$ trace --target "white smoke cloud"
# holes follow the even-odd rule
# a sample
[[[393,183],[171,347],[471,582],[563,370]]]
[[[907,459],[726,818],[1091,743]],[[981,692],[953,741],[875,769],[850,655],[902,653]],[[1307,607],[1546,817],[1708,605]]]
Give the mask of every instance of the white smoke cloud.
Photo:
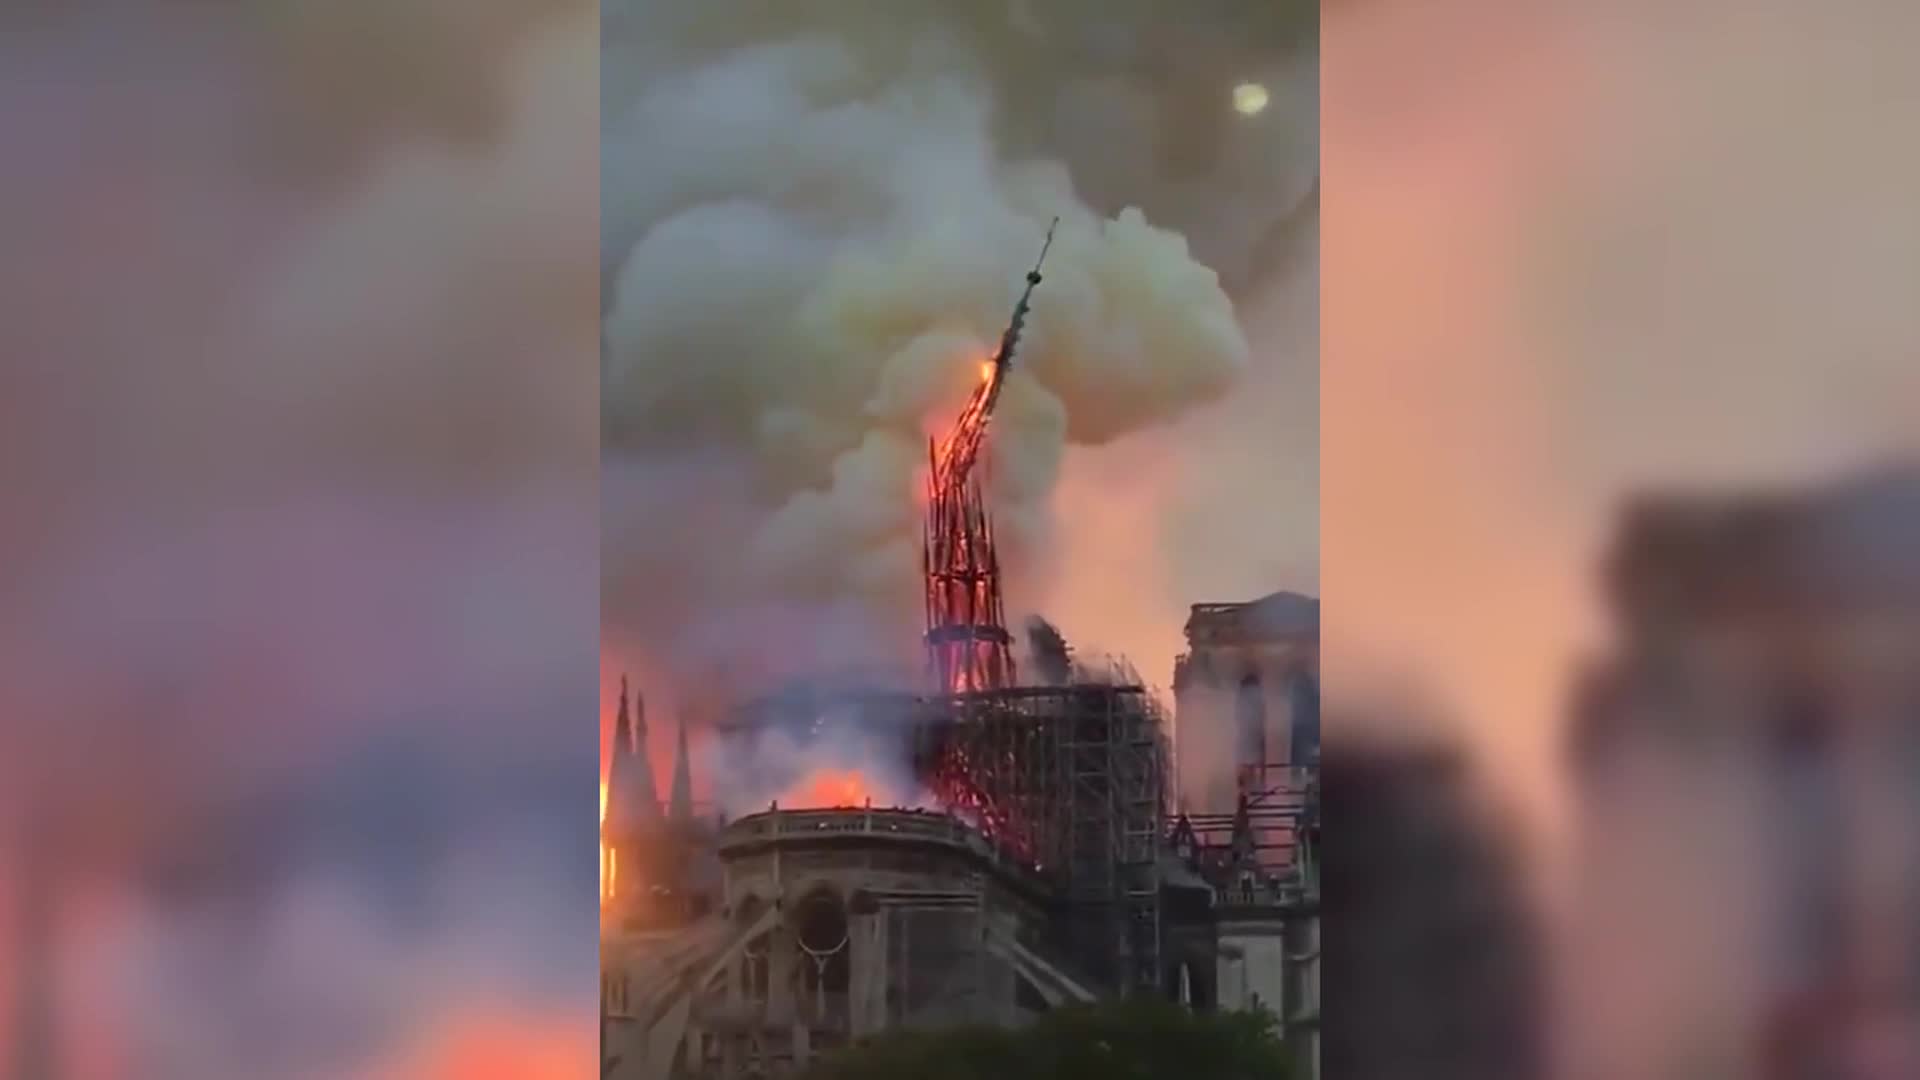
[[[775,802],[786,808],[808,808],[826,805],[864,805],[869,800],[874,807],[930,807],[932,797],[910,767],[902,744],[870,729],[831,723],[807,740],[773,727],[729,739],[707,741],[695,767],[711,779],[711,804],[729,817],[760,812]]]
[[[930,435],[948,423],[1001,331],[1050,218],[1062,221],[987,451],[988,485],[1012,575],[1054,570],[1041,550],[1055,532],[1050,505],[1069,446],[1103,446],[1167,424],[1238,385],[1253,354],[1232,296],[1262,286],[1316,177],[1312,49],[1275,5],[1228,6],[1207,17],[1158,18],[1082,5],[897,4],[850,19],[843,5],[764,11],[726,2],[664,13],[645,3],[606,3],[603,17],[604,613],[609,630],[686,673],[716,660],[799,669],[825,661],[905,660],[913,645],[919,534],[917,489]],[[1232,112],[1232,87],[1251,77],[1274,87],[1275,106],[1253,121]],[[1166,33],[1181,34],[1205,62],[1177,65],[1151,44]]]

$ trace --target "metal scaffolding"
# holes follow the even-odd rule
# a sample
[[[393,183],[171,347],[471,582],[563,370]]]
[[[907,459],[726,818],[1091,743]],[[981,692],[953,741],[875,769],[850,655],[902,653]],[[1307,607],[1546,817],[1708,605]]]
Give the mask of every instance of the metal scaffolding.
[[[1255,861],[1263,874],[1280,881],[1297,874],[1303,817],[1318,776],[1318,764],[1301,766],[1283,765],[1241,770],[1241,806],[1233,813],[1192,813],[1185,817],[1201,845],[1224,850],[1232,846],[1235,829],[1243,826],[1250,834]]]
[[[1049,880],[1064,900],[1067,935],[1077,962],[1125,993],[1156,988],[1160,979],[1160,882],[1158,857],[1165,812],[1165,743],[1158,709],[1142,686],[1084,685],[1033,687],[923,699],[914,723],[916,763],[947,807],[975,822],[999,848]]]

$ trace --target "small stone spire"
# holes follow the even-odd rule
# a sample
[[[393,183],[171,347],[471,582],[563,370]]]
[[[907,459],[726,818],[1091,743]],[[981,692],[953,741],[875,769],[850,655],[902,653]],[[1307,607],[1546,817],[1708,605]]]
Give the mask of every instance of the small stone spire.
[[[634,749],[642,756],[646,756],[649,733],[646,717],[646,709],[643,692],[635,690],[633,694],[634,720],[632,740]],[[625,695],[626,680],[623,675],[622,686],[623,699]],[[651,778],[649,769],[649,787],[651,787]],[[624,715],[625,705],[623,700],[622,710]]]
[[[608,802],[606,819],[609,825],[619,829],[658,818],[660,808],[648,757],[644,699],[636,692],[633,698],[637,714],[637,724],[630,720],[628,681],[623,675],[608,780]]]
[[[1232,824],[1232,830],[1230,838],[1230,851],[1236,863],[1250,865],[1255,858],[1256,852],[1255,838],[1251,824],[1248,804],[1245,794],[1239,796]]]
[[[676,753],[669,800],[669,816],[673,821],[687,823],[692,821],[691,779],[685,714],[683,710],[679,718],[677,734]]]
[[[1198,859],[1198,840],[1190,820],[1184,812],[1177,818],[1169,839],[1169,844],[1173,853],[1183,861],[1192,864]]]

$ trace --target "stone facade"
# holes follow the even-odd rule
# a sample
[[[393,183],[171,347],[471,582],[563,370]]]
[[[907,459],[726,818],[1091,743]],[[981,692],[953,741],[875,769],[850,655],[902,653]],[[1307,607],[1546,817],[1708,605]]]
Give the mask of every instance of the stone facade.
[[[1192,814],[1231,814],[1241,793],[1280,783],[1287,768],[1308,765],[1318,746],[1319,623],[1317,599],[1282,591],[1251,603],[1194,605],[1186,629],[1189,650],[1176,660],[1174,677],[1175,711],[1173,738],[1177,805]]]
[[[1158,709],[1133,705],[1145,689],[1101,682],[1009,691],[997,711],[975,702],[943,705],[940,721],[976,740],[952,744],[1006,767],[986,778],[995,804],[1032,812],[1046,854],[987,836],[948,814],[898,809],[777,810],[716,826],[673,798],[664,812],[630,814],[610,801],[603,837],[621,867],[602,921],[604,1042],[609,1080],[727,1080],[788,1074],[827,1050],[887,1029],[974,1024],[1017,1025],[1058,1006],[1136,993],[1161,994],[1197,1009],[1267,1010],[1301,1048],[1307,1076],[1318,1077],[1318,889],[1309,852],[1317,846],[1317,601],[1284,592],[1250,604],[1197,607],[1175,680],[1200,804],[1223,811],[1172,815],[1164,791],[1166,737]],[[866,694],[844,722],[873,714],[898,736],[902,721],[936,707],[909,695]],[[742,709],[737,724],[786,724],[784,710]],[[819,721],[819,702],[803,702],[794,714],[804,725]],[[652,809],[653,794],[631,779],[629,801]],[[908,746],[915,762],[926,757],[925,732]]]
[[[1046,953],[1049,911],[1039,885],[1005,863],[977,832],[946,815],[906,810],[775,811],[736,820],[716,838],[723,869],[718,910],[667,932],[611,933],[603,944],[603,962],[615,981],[608,987],[608,1051],[622,1060],[610,1076],[643,1080],[765,1075],[796,1069],[821,1051],[893,1027],[935,1027],[972,1023],[1015,1025],[1041,1009],[1095,998],[1095,991]]]

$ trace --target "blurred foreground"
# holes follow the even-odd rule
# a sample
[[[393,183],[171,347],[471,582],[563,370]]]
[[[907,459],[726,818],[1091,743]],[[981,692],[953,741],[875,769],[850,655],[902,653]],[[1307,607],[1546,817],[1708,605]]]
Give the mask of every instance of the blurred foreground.
[[[968,1028],[938,1032],[894,1031],[868,1044],[823,1058],[803,1074],[803,1080],[886,1080],[909,1076],[929,1080],[1093,1080],[1121,1075],[1145,1077],[1204,1077],[1222,1080],[1293,1080],[1298,1055],[1289,1053],[1271,1017],[1258,1013],[1194,1013],[1165,1002],[1141,1001],[1060,1010],[1019,1031],[996,1027]]]
[[[1918,154],[1904,132],[1919,79],[1904,58],[1920,27],[1914,6],[1703,0],[1657,4],[1545,5],[1357,0],[1326,6],[1324,29],[1323,535],[1329,742],[1362,730],[1457,745],[1517,856],[1547,988],[1538,1016],[1501,995],[1462,991],[1449,963],[1407,946],[1378,976],[1344,981],[1342,954],[1375,931],[1339,918],[1350,897],[1329,862],[1328,1047],[1360,1046],[1375,1067],[1343,1075],[1431,1076],[1425,1052],[1362,1040],[1419,1025],[1535,1030],[1547,1053],[1536,1069],[1490,1058],[1459,1075],[1618,1079],[1914,1076],[1914,886],[1915,570],[1911,483],[1891,466],[1920,454]],[[1422,896],[1451,859],[1401,867]],[[1328,836],[1353,836],[1328,775]],[[1526,926],[1503,901],[1482,906],[1506,937]],[[1406,927],[1432,914],[1410,899]]]
[[[13,1080],[590,1076],[594,1054],[593,708],[597,650],[595,293],[596,84],[591,9],[577,3],[152,5],[96,1],[12,6],[0,18],[0,130],[9,149],[0,194],[0,647],[0,1075]]]

